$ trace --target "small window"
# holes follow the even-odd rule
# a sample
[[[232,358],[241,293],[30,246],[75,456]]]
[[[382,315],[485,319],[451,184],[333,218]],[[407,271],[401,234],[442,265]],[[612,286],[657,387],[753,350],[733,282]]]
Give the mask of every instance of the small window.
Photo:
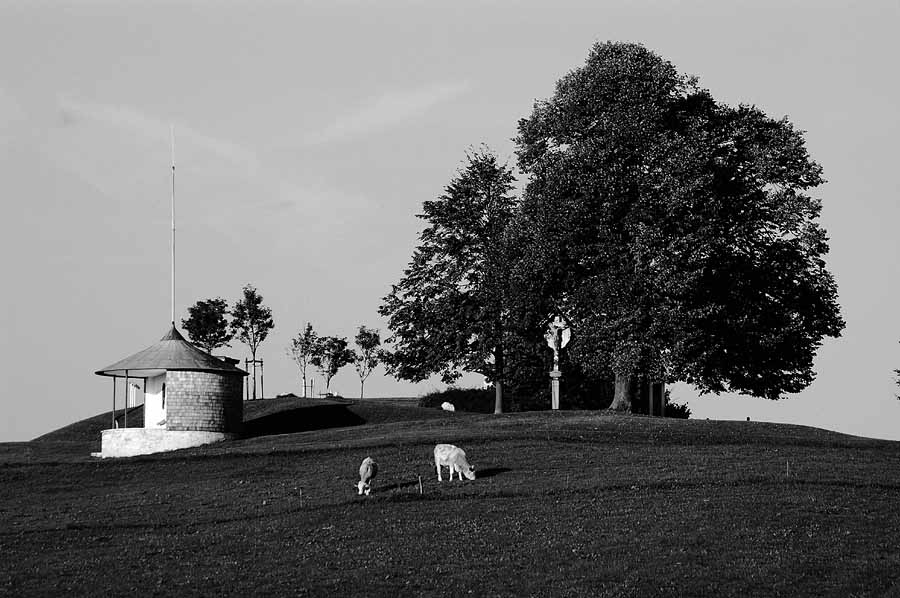
[[[166,403],[166,385],[165,381],[162,385],[162,408],[165,409]]]

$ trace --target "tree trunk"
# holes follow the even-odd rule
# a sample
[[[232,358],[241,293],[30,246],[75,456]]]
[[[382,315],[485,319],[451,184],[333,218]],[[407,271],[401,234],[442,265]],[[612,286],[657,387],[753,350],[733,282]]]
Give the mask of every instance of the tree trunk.
[[[615,374],[615,385],[614,398],[608,409],[615,411],[630,413],[632,409],[633,402],[638,398],[639,386],[639,380],[638,376],[631,375]]]
[[[303,387],[303,398],[307,398],[307,380],[306,375],[304,370],[302,377]]]
[[[494,354],[495,360],[494,382],[495,388],[495,399],[494,414],[503,414],[502,397],[502,382],[504,366],[504,357],[502,347],[497,347]]]
[[[360,395],[360,399],[363,399],[364,397],[364,380],[361,380],[361,386]]]

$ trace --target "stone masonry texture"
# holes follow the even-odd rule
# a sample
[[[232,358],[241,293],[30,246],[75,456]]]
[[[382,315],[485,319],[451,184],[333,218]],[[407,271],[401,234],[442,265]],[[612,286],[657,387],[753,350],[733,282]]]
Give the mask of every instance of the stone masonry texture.
[[[243,425],[243,402],[242,397],[243,381],[241,376],[233,375],[222,375],[208,372],[178,371],[169,370],[166,375],[166,429],[176,431],[201,431],[231,433],[241,433]]]

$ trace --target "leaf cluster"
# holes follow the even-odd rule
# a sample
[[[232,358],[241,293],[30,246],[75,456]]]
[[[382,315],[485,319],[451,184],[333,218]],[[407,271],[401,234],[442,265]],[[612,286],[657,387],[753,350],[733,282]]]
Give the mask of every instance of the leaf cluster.
[[[753,106],[724,106],[654,53],[636,44],[596,44],[585,64],[559,81],[554,97],[536,105],[532,116],[519,122],[519,168],[530,175],[517,225],[538,242],[526,246],[516,267],[529,292],[547,303],[565,306],[577,329],[571,348],[573,357],[598,377],[624,374],[691,382],[704,391],[732,390],[772,398],[804,388],[813,378],[812,357],[824,336],[838,336],[844,325],[836,300],[836,284],[823,263],[828,241],[817,221],[821,203],[806,192],[822,183],[821,168],[808,157],[802,135],[785,119],[773,120]]]
[[[330,387],[330,381],[342,367],[353,362],[355,354],[353,350],[348,347],[347,339],[343,337],[323,336],[317,339],[309,362],[318,368],[326,381],[326,388]]]
[[[425,201],[419,217],[429,223],[419,236],[419,243],[402,278],[384,299],[378,313],[389,318],[390,337],[386,339],[394,348],[385,360],[389,372],[401,379],[420,381],[439,373],[446,382],[453,382],[465,371],[479,372],[491,378],[498,373],[497,358],[503,341],[508,267],[505,231],[513,216],[517,201],[512,193],[514,178],[510,168],[498,163],[496,156],[483,148],[468,153],[465,165],[456,175],[437,200]]]
[[[247,345],[254,360],[259,346],[266,338],[268,334],[274,326],[271,309],[263,304],[263,298],[252,284],[248,284],[243,287],[243,297],[237,301],[232,309],[232,316],[231,329],[233,334],[243,343]]]
[[[216,349],[224,346],[228,346],[234,334],[229,331],[227,317],[229,313],[227,303],[222,297],[205,300],[200,300],[188,308],[188,318],[180,320],[183,328],[192,342],[208,353],[212,353]]]

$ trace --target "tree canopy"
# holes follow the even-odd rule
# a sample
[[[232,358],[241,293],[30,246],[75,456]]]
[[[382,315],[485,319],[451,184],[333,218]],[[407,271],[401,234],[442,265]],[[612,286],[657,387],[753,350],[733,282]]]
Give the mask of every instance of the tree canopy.
[[[380,332],[376,329],[371,329],[364,326],[360,326],[355,339],[355,343],[358,349],[354,351],[353,363],[360,378],[360,398],[364,398],[364,385],[366,380],[371,374],[381,361],[381,352],[380,347],[381,343]]]
[[[319,338],[312,326],[308,321],[305,328],[293,338],[287,352],[297,365],[300,371],[303,388],[303,397],[306,398],[308,394],[307,377],[307,367],[312,364],[312,358],[315,353]]]
[[[256,400],[256,377],[255,372],[257,351],[260,345],[274,326],[271,309],[263,304],[263,298],[252,284],[248,284],[243,287],[243,297],[236,302],[232,310],[232,317],[231,328],[236,337],[250,349],[253,362],[252,398]]]
[[[182,326],[187,333],[192,343],[200,347],[208,353],[212,353],[215,349],[229,345],[234,333],[229,332],[229,327],[227,319],[228,309],[226,299],[219,298],[200,300],[188,308],[188,318],[181,320]]]
[[[467,153],[465,164],[436,200],[425,201],[419,217],[429,224],[419,235],[419,243],[403,276],[383,301],[379,313],[389,318],[390,337],[386,340],[394,347],[386,363],[389,372],[401,379],[420,381],[438,373],[446,383],[454,382],[464,371],[481,373],[494,383],[496,390],[495,411],[502,411],[503,346],[509,271],[504,233],[513,216],[517,201],[512,193],[514,177],[509,167],[499,164],[495,155],[484,148]]]
[[[315,345],[314,351],[309,361],[319,369],[326,382],[326,393],[330,388],[330,382],[340,369],[353,361],[355,355],[352,349],[349,349],[347,339],[342,337],[323,336],[319,338]]]
[[[232,310],[232,330],[236,337],[250,349],[252,357],[255,361],[259,345],[263,342],[274,325],[271,309],[263,304],[263,298],[252,284],[248,284],[243,287],[243,297],[236,302]]]
[[[584,65],[561,78],[551,99],[536,103],[532,114],[520,121],[517,142],[519,167],[529,178],[516,226],[533,242],[521,247],[514,280],[543,310],[563,309],[575,328],[569,354],[594,376],[616,377],[615,408],[629,409],[639,379],[689,382],[704,392],[734,391],[774,399],[805,388],[814,378],[813,357],[824,337],[838,337],[844,325],[839,313],[836,284],[824,265],[828,239],[817,221],[821,206],[808,192],[823,183],[821,167],[808,156],[803,136],[786,118],[774,120],[753,106],[729,106],[717,101],[692,78],[679,74],[671,64],[638,44],[603,43],[594,45]]]

